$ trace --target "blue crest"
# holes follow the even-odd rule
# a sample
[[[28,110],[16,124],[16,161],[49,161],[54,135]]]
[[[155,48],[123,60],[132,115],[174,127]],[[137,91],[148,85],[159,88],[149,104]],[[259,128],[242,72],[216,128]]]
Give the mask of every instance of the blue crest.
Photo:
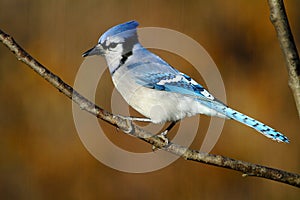
[[[136,35],[136,27],[139,25],[138,22],[134,21],[130,21],[122,24],[117,25],[111,28],[104,33],[99,39],[98,43],[103,43],[107,38],[108,37],[114,36],[118,34],[122,34],[124,31],[123,37],[130,37]]]

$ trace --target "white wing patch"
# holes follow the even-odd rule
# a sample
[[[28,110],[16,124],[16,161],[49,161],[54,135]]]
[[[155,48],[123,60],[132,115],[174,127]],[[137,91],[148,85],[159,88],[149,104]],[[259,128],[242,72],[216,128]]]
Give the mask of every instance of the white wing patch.
[[[198,85],[198,84],[195,80],[191,79],[191,81],[190,81],[192,85]]]
[[[183,77],[180,75],[175,76],[174,78],[170,79],[165,79],[161,80],[157,83],[155,84],[159,85],[163,85],[167,83],[172,83],[181,81]]]
[[[214,100],[215,99],[207,90],[203,88],[204,89],[201,91],[199,92],[207,98],[211,100]],[[190,82],[191,84],[197,86],[195,85],[199,85],[200,84],[195,81],[196,80],[191,79]]]
[[[206,97],[212,100],[214,100],[214,97],[206,90],[204,90],[200,93],[202,94]]]

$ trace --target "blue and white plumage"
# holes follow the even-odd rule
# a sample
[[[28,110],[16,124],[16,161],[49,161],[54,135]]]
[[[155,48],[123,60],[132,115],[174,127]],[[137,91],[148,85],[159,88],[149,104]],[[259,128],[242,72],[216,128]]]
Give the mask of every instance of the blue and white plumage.
[[[146,49],[139,43],[136,29],[139,24],[135,21],[130,21],[113,27],[108,30],[100,37],[97,45],[83,54],[84,57],[94,55],[103,55],[106,60],[115,86],[129,105],[148,118],[150,122],[156,123],[173,122],[174,124],[181,119],[198,114],[204,114],[210,116],[214,116],[236,120],[256,130],[265,136],[279,142],[289,142],[287,137],[268,126],[252,118],[230,108],[214,97],[204,88],[189,76],[180,72],[156,55]]]

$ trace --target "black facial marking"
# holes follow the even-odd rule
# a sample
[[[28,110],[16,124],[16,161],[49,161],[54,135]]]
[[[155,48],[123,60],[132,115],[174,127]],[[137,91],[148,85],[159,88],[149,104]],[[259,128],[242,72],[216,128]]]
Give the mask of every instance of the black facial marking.
[[[123,65],[126,61],[128,58],[129,57],[132,55],[132,51],[131,51],[127,52],[127,53],[122,55],[122,57],[120,61],[120,65]]]
[[[123,65],[126,61],[133,53],[132,54],[134,44],[136,44],[138,42],[137,37],[138,36],[132,37],[124,39],[126,40],[122,43],[123,47],[122,58],[121,58],[119,66]]]
[[[132,54],[132,51],[128,52],[127,53],[122,55],[122,57],[118,66],[111,74],[113,75],[115,72],[117,70],[121,67]]]
[[[119,43],[112,42],[108,44],[108,43],[107,39],[103,44],[102,42],[102,47],[105,49],[111,49],[115,48],[118,44]]]
[[[133,53],[133,48],[136,43],[138,43],[137,33],[136,35],[136,33],[131,36],[132,37],[124,38],[124,42],[116,43],[111,43],[109,46],[108,44],[108,48],[112,45],[111,48],[115,47],[119,44],[121,44],[123,49],[122,53],[122,57],[118,66],[111,74],[113,75],[115,72],[117,70],[124,64]]]

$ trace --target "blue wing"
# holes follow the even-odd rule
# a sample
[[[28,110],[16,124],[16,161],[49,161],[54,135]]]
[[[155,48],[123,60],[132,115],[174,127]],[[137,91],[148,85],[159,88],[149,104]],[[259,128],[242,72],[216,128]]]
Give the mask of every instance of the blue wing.
[[[216,103],[222,103],[215,98],[203,87],[187,75],[180,72],[176,73],[165,73],[159,72],[161,73],[146,73],[141,76],[138,77],[137,82],[139,84],[145,87],[157,90],[178,93],[184,95],[193,97],[196,99],[202,100],[210,102],[216,101]]]
[[[127,69],[133,73],[136,79],[136,83],[145,87],[157,90],[177,93],[194,97],[203,100],[212,101],[216,100],[208,91],[186,74],[180,72],[171,66],[166,62],[158,56],[144,48],[140,47],[139,49],[135,50],[135,54],[140,58],[138,61],[134,60],[126,64]]]

